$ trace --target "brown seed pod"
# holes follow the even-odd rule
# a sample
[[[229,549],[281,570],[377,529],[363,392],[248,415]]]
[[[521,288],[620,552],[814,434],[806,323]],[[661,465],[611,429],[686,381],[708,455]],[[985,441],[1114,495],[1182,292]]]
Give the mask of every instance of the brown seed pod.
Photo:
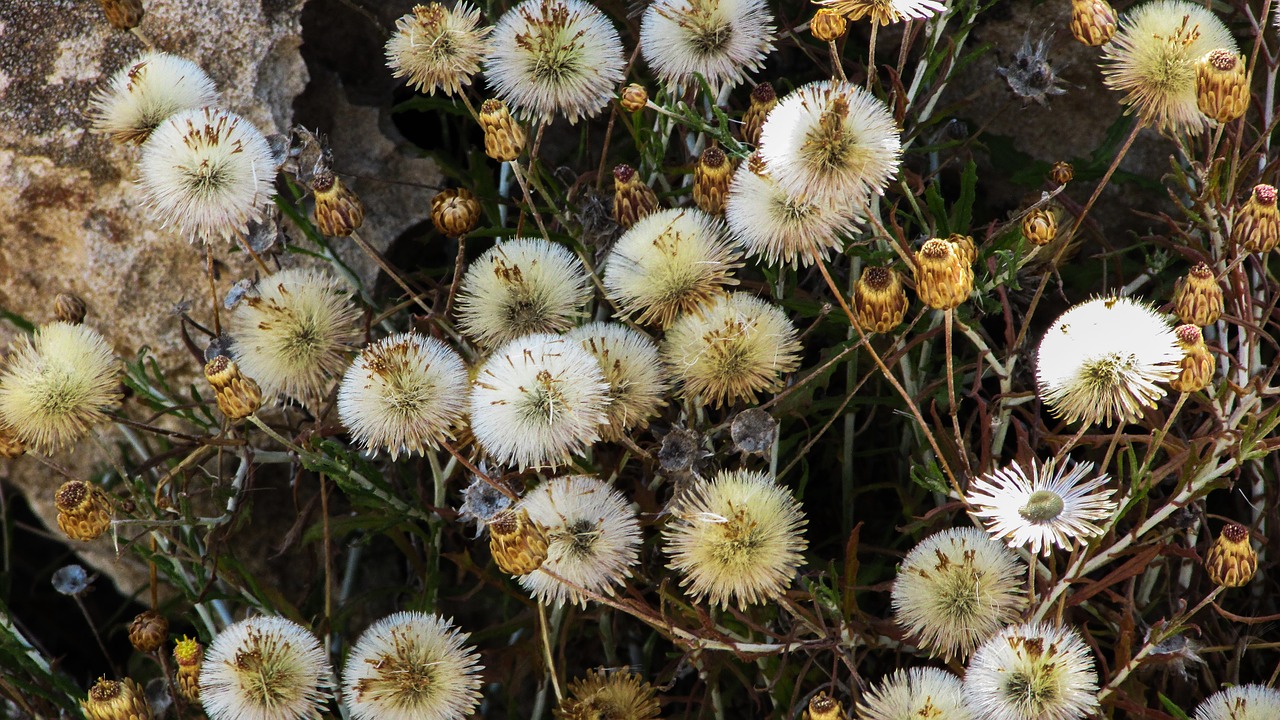
[[[441,234],[451,237],[459,237],[473,231],[478,224],[482,213],[481,205],[472,193],[464,188],[450,188],[439,192],[432,198],[431,217],[433,224]]]
[[[139,25],[145,14],[145,10],[141,0],[98,0],[108,23],[115,28],[125,30],[131,30]]]
[[[153,652],[163,646],[168,634],[168,621],[164,616],[154,610],[146,610],[136,616],[130,624],[128,635],[130,642],[137,651],[145,653]]]
[[[88,310],[83,300],[74,294],[68,293],[58,293],[54,299],[54,316],[59,321],[75,324],[82,324]]]

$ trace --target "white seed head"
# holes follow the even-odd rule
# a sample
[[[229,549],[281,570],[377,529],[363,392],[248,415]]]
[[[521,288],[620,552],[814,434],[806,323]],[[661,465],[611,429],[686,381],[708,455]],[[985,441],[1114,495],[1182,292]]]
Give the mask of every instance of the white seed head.
[[[583,313],[583,309],[591,294],[590,280],[581,261],[564,246],[538,238],[521,238],[498,244],[484,253],[472,263],[462,279],[457,300],[459,325],[466,335],[491,348],[527,334],[560,332],[571,328]]]
[[[775,48],[773,18],[764,0],[655,0],[645,11],[641,21],[640,48],[645,60],[664,83],[678,88],[696,85],[695,74],[701,74],[714,91],[726,85],[737,85],[745,79],[747,73],[759,70],[765,57]]]
[[[647,427],[649,419],[666,403],[664,397],[669,387],[668,375],[661,363],[657,344],[646,335],[618,323],[594,322],[579,327],[566,334],[566,340],[578,342],[597,359],[609,388],[608,423],[602,430],[607,437],[616,439],[632,429]]]
[[[396,30],[384,47],[388,65],[396,78],[406,77],[410,85],[419,91],[434,95],[438,88],[446,95],[457,95],[479,70],[481,61],[487,49],[486,37],[492,28],[480,27],[481,11],[464,0],[459,0],[451,10],[438,2],[415,6],[412,12],[401,17],[397,22]]]
[[[858,708],[858,720],[975,720],[974,716],[963,697],[963,685],[960,679],[950,672],[933,667],[916,667],[909,670],[898,669],[884,679],[863,696]]]
[[[205,653],[199,678],[201,704],[211,720],[301,720],[318,717],[325,709],[330,693],[332,670],[321,643],[309,630],[288,619],[271,616],[257,616],[232,624],[216,636]]]
[[[1196,708],[1193,720],[1273,720],[1280,717],[1280,690],[1254,684],[1244,684],[1235,686],[1211,695]]]
[[[171,116],[181,111],[213,106],[219,102],[215,84],[197,64],[183,58],[162,52],[147,52],[112,76],[107,87],[98,91],[92,98],[91,123],[95,132],[105,134],[116,142],[142,144],[159,124]]]
[[[807,267],[818,260],[827,258],[833,249],[838,251],[842,246],[842,236],[852,230],[856,216],[852,206],[846,203],[813,202],[788,192],[767,175],[753,172],[748,163],[743,163],[737,170],[729,189],[725,216],[732,235],[750,255],[756,257],[772,266],[800,264]]]
[[[1098,688],[1094,660],[1088,646],[1076,630],[1044,624],[1025,624],[1008,627],[982,644],[970,659],[964,682],[965,700],[977,716],[991,720],[1081,720],[1098,711]]]

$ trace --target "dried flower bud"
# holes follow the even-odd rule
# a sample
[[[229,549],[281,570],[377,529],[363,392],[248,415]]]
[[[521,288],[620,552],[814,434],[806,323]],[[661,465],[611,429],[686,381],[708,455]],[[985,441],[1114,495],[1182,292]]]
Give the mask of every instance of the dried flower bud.
[[[1242,587],[1251,581],[1257,569],[1257,555],[1250,542],[1250,531],[1243,525],[1236,523],[1229,523],[1224,527],[1216,540],[1207,553],[1204,563],[1206,571],[1211,581],[1224,588]]]
[[[723,215],[730,181],[736,168],[736,163],[730,161],[723,151],[717,147],[713,146],[704,149],[694,170],[693,198],[698,208],[711,215]]]
[[[203,648],[197,640],[185,636],[176,642],[173,651],[173,657],[177,665],[175,677],[175,683],[179,694],[189,703],[198,703],[200,699],[199,677],[204,654]]]
[[[350,235],[362,225],[364,217],[364,207],[358,196],[354,193],[330,170],[326,169],[316,174],[311,184],[315,199],[315,223],[321,234],[330,237],[345,237]]]
[[[435,227],[441,234],[451,237],[459,237],[473,231],[479,223],[482,211],[481,205],[472,193],[464,188],[453,188],[440,191],[433,197],[431,205],[431,219]]]
[[[1250,82],[1244,57],[1225,49],[1216,49],[1210,51],[1200,58],[1196,65],[1196,94],[1198,107],[1206,116],[1222,124],[1242,117],[1246,112],[1250,98]]]
[[[509,509],[500,512],[488,523],[491,552],[500,569],[514,576],[526,575],[537,570],[547,558],[549,538],[546,529],[530,519],[526,510]]]
[[[634,113],[640,111],[646,107],[648,100],[647,90],[642,86],[636,83],[632,83],[624,87],[620,95],[619,104],[623,110]]]
[[[1052,166],[1049,176],[1052,182],[1060,186],[1066,184],[1072,180],[1074,175],[1074,168],[1070,163],[1063,161],[1058,161]]]
[[[951,309],[963,303],[973,290],[974,276],[972,266],[964,261],[964,249],[959,244],[936,238],[927,241],[915,255],[916,263],[915,274],[917,294],[926,305],[934,309]]]
[[[72,324],[82,324],[87,311],[84,301],[76,295],[69,293],[58,293],[54,300],[54,315],[57,320]]]
[[[731,438],[736,449],[741,453],[766,455],[773,446],[778,426],[778,422],[766,411],[759,408],[750,408],[739,413],[731,423]]]
[[[526,134],[523,128],[511,115],[505,103],[498,99],[489,99],[482,104],[479,116],[479,121],[485,133],[485,144],[486,154],[495,160],[507,162],[515,160],[522,152],[526,143]]]
[[[824,692],[820,692],[810,699],[805,715],[806,720],[848,720],[841,703]]]
[[[256,412],[262,405],[262,393],[257,383],[251,378],[244,376],[235,362],[225,355],[218,355],[208,362],[204,369],[206,378],[214,390],[218,407],[228,419],[235,421],[241,420]]]
[[[884,333],[891,331],[902,323],[909,304],[900,274],[891,267],[868,267],[862,273],[854,287],[853,306],[859,325],[867,332]]]
[[[1021,227],[1023,236],[1034,245],[1043,246],[1052,241],[1056,235],[1058,227],[1057,215],[1052,208],[1042,206],[1033,209],[1023,217]]]
[[[1176,392],[1195,392],[1206,387],[1213,376],[1216,368],[1216,360],[1204,342],[1200,327],[1193,324],[1185,324],[1176,328],[1175,335],[1184,354],[1180,362],[1180,373],[1168,381],[1170,386]]]
[[[664,436],[658,454],[660,469],[672,473],[683,473],[691,470],[702,460],[710,454],[703,445],[701,436],[690,430],[678,427],[673,429]]]
[[[1070,25],[1072,32],[1076,39],[1087,46],[1098,47],[1110,41],[1117,29],[1118,18],[1116,12],[1106,0],[1072,0],[1072,19]]]
[[[141,0],[97,0],[102,8],[107,22],[113,27],[123,30],[131,30],[139,25],[145,13]]]
[[[1187,275],[1179,280],[1175,288],[1173,301],[1175,313],[1182,322],[1204,327],[1212,324],[1218,320],[1224,310],[1224,299],[1223,292],[1216,279],[1213,271],[1206,263],[1199,263],[1190,270]]]
[[[844,15],[829,8],[819,8],[810,22],[810,29],[814,37],[821,42],[832,42],[844,36],[847,31],[847,21]]]
[[[13,459],[22,456],[26,451],[26,446],[14,433],[10,427],[0,422],[0,458]]]
[[[1250,198],[1236,213],[1232,230],[1232,240],[1248,252],[1267,253],[1280,244],[1280,213],[1277,209],[1277,190],[1273,185],[1259,184],[1254,187]]]
[[[117,681],[101,678],[88,690],[87,699],[80,702],[81,709],[88,720],[151,720],[153,716],[143,688],[129,677],[122,681]]]
[[[777,97],[773,86],[768,82],[763,82],[755,86],[750,95],[750,106],[745,112],[742,119],[741,134],[743,141],[751,145],[758,145],[761,132],[766,117],[777,104]]]
[[[952,244],[964,264],[972,266],[977,257],[976,245],[972,236],[953,233],[948,236],[947,240]]]
[[[136,616],[130,624],[128,635],[130,642],[137,651],[145,653],[153,652],[163,646],[168,634],[168,621],[164,616],[154,610],[146,610]]]
[[[62,484],[55,495],[55,505],[57,509],[57,523],[64,533],[73,540],[90,541],[99,537],[110,527],[112,512],[110,502],[103,491],[94,485],[78,480],[72,480]]]
[[[619,164],[612,170],[615,181],[614,208],[614,218],[622,228],[628,229],[641,218],[654,211],[658,204],[657,196],[652,189],[642,182],[635,168],[625,164]]]

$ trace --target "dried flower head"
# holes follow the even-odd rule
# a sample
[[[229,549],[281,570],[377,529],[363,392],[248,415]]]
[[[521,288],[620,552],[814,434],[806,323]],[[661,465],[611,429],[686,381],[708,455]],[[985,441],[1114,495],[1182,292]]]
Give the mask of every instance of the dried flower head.
[[[615,440],[634,429],[647,427],[649,420],[666,404],[664,397],[670,385],[667,374],[661,363],[657,345],[647,335],[618,323],[595,322],[581,326],[566,334],[566,340],[578,342],[597,359],[609,386],[608,424],[601,430],[605,436]]]
[[[89,690],[85,700],[80,701],[80,706],[88,720],[152,720],[153,713],[142,686],[129,677],[122,681],[108,680],[104,677],[99,679]]]
[[[1195,392],[1205,388],[1212,379],[1216,369],[1216,359],[1205,343],[1200,327],[1190,324],[1178,326],[1175,331],[1182,354],[1178,367],[1178,374],[1169,380],[1169,387],[1176,392]]]
[[[814,202],[789,192],[775,182],[769,174],[754,172],[748,163],[744,163],[735,172],[729,191],[725,214],[732,235],[748,253],[771,265],[808,266],[842,248],[842,236],[854,228],[855,216],[849,204]]]
[[[486,346],[492,347],[531,333],[560,332],[572,327],[580,316],[591,293],[590,281],[581,261],[564,246],[539,238],[520,238],[497,244],[472,262],[461,282],[457,299],[459,326],[467,336]]]
[[[214,82],[197,64],[177,56],[160,52],[147,52],[114,74],[107,87],[97,92],[92,99],[91,122],[94,131],[107,135],[116,142],[142,144],[163,121],[179,112],[218,104],[218,94]]]
[[[978,645],[1018,617],[1025,600],[1022,588],[1025,574],[1025,566],[1010,550],[977,528],[953,528],[936,533],[917,544],[900,564],[892,592],[892,604],[896,622],[918,640],[920,646],[935,655],[965,657]]]
[[[1055,239],[1059,226],[1057,209],[1051,206],[1039,206],[1030,210],[1023,218],[1021,222],[1021,231],[1025,239],[1033,245],[1041,247],[1047,245]]]
[[[1193,720],[1272,720],[1280,716],[1280,690],[1254,684],[1244,684],[1235,686],[1211,695],[1196,708]]]
[[[699,481],[689,486],[673,501],[670,511],[673,519],[664,530],[665,551],[672,558],[668,566],[683,575],[681,583],[698,600],[706,599],[713,605],[724,607],[735,604],[740,608],[770,601],[786,590],[803,560],[802,555],[808,544],[801,533],[806,522],[801,506],[788,489],[764,473],[748,471],[722,471],[709,481]]]
[[[111,348],[97,331],[84,325],[55,322],[37,328],[32,336],[23,336],[4,364],[0,379],[0,424],[6,425],[17,439],[46,453],[63,448],[84,435],[90,427],[106,420],[109,411],[116,407],[121,398],[119,379],[120,368]]]
[[[710,299],[724,294],[724,286],[737,284],[731,273],[741,266],[740,254],[729,242],[726,229],[722,222],[697,209],[670,209],[654,212],[642,218],[617,241],[605,263],[603,282],[610,299],[640,324],[654,324],[667,328],[679,314],[692,312]]]
[[[388,451],[394,461],[401,452],[418,453],[437,446],[440,439],[449,435],[450,427],[464,415],[469,381],[466,366],[456,352],[439,340],[410,332],[391,336],[366,346],[346,372],[339,387],[337,408],[340,418],[355,440],[369,452]]]
[[[964,683],[965,700],[976,716],[993,720],[1078,720],[1094,713],[1099,708],[1097,678],[1090,649],[1075,629],[1042,624],[1026,624],[1008,627],[981,645],[970,660]]]
[[[1204,565],[1211,582],[1225,588],[1241,587],[1248,584],[1254,577],[1258,564],[1257,552],[1253,549],[1248,528],[1240,523],[1229,523],[1222,528],[1218,537],[1211,546],[1204,559]]]
[[[146,610],[136,615],[129,625],[128,635],[131,644],[138,652],[149,653],[158,650],[164,643],[167,638],[169,625],[167,619],[161,614],[154,610]]]
[[[480,701],[480,656],[467,642],[469,635],[455,628],[451,620],[420,612],[399,612],[378,620],[364,632],[351,650],[343,674],[343,694],[346,705],[355,720],[460,720],[470,715]]]
[[[318,716],[323,710],[328,697],[332,670],[321,643],[309,630],[288,619],[272,616],[257,616],[233,623],[216,636],[207,650],[200,674],[200,695],[203,708],[211,720],[302,720]]]
[[[146,13],[141,0],[98,0],[108,24],[118,29],[125,30],[130,30],[138,26]]]
[[[854,22],[868,16],[871,22],[882,26],[910,19],[926,19],[945,10],[945,3],[938,0],[821,0],[816,4],[832,9]]]
[[[865,269],[855,284],[853,298],[853,306],[859,325],[865,332],[886,333],[898,327],[904,319],[909,303],[900,274],[894,268],[873,266]]]
[[[735,449],[740,453],[765,455],[771,450],[778,435],[779,423],[766,410],[756,407],[744,410],[736,415],[730,425],[730,435]]]
[[[1216,322],[1224,310],[1224,295],[1212,269],[1204,262],[1194,265],[1185,277],[1180,278],[1175,287],[1173,302],[1175,314],[1182,322],[1204,327]]]
[[[255,379],[267,395],[282,395],[307,403],[317,402],[328,390],[329,380],[347,367],[348,347],[359,335],[359,312],[345,288],[327,274],[305,269],[290,269],[262,278],[231,314],[229,332],[235,340],[233,350],[242,372]]]
[[[1030,100],[1045,106],[1050,96],[1065,94],[1066,90],[1059,85],[1061,79],[1049,61],[1050,44],[1047,39],[1048,31],[1033,43],[1029,28],[1021,46],[1014,54],[1009,66],[999,66],[996,71],[1003,77],[1011,91],[1025,103]]]
[[[77,295],[70,293],[58,293],[55,297],[53,305],[55,319],[59,321],[74,324],[82,324],[88,312],[85,302]]]
[[[573,123],[583,117],[593,116],[608,105],[618,84],[622,81],[625,62],[620,37],[609,19],[595,6],[579,0],[526,0],[504,14],[495,25],[485,63],[485,72],[489,86],[525,119],[546,123],[559,113]]]
[[[1102,533],[1102,529],[1093,521],[1109,518],[1116,505],[1110,498],[1115,490],[1105,487],[1110,478],[1106,473],[1086,482],[1082,482],[1095,466],[1089,462],[1070,465],[1067,460],[1060,466],[1052,459],[1042,465],[1033,460],[1029,471],[1016,464],[1001,468],[975,479],[968,488],[965,499],[993,537],[1006,540],[1010,548],[1026,547],[1034,554],[1049,554],[1052,545],[1068,549]]]
[[[866,693],[859,704],[859,720],[972,720],[974,716],[963,696],[963,685],[960,679],[950,672],[932,667],[916,667],[909,670],[896,670]]]
[[[833,42],[845,36],[848,29],[848,21],[844,15],[830,8],[824,7],[818,9],[810,21],[810,30],[814,37],[821,42]]]
[[[569,683],[567,696],[562,699],[554,714],[558,720],[655,720],[659,718],[660,708],[655,688],[636,674],[625,672],[608,673],[602,668],[588,671],[585,677],[576,679]]]
[[[532,520],[545,528],[549,539],[548,556],[538,571],[518,578],[521,586],[541,602],[552,605],[574,603],[585,607],[588,598],[576,589],[581,588],[597,594],[613,595],[615,585],[622,585],[638,560],[641,537],[638,519],[624,495],[596,477],[579,475],[554,478],[543,483],[526,495],[518,505]],[[563,584],[559,578],[573,585]]]
[[[474,194],[464,188],[450,188],[441,191],[434,195],[431,202],[431,219],[438,232],[449,237],[458,237],[469,233],[475,229],[481,219],[482,209]]]
[[[663,82],[676,88],[696,86],[695,75],[701,75],[715,92],[725,85],[736,85],[744,80],[747,73],[759,70],[765,57],[773,50],[775,30],[767,3],[762,0],[655,0],[646,9],[641,21],[640,48],[645,60]]]
[[[472,481],[463,492],[463,504],[458,508],[459,520],[474,522],[477,526],[475,537],[479,537],[484,527],[500,513],[512,506],[513,500],[491,484],[478,476],[473,476]]]
[[[798,368],[801,347],[796,331],[780,307],[743,292],[716,298],[697,313],[682,315],[668,330],[662,349],[663,360],[679,383],[683,396],[716,406],[741,400],[755,404],[757,393],[776,391],[783,386],[782,376]]]
[[[608,421],[609,388],[597,360],[578,343],[551,334],[535,334],[516,339],[498,349],[481,368],[472,388],[470,400],[472,430],[481,448],[498,462],[519,467],[555,467],[568,462],[572,454],[579,453],[598,439],[600,426]]]
[[[401,17],[397,22],[396,31],[387,42],[385,49],[387,64],[396,78],[407,77],[410,85],[419,91],[433,94],[438,88],[446,95],[455,95],[471,83],[471,78],[480,70],[480,63],[487,49],[485,39],[491,28],[480,26],[481,12],[464,0],[459,0],[451,10],[438,2],[416,5],[412,12]]]
[[[1128,108],[1127,112],[1136,112],[1144,123],[1170,133],[1200,133],[1210,122],[1198,108],[1196,86],[1196,61],[1210,51],[1221,48],[1235,53],[1238,49],[1234,39],[1224,24],[1213,12],[1198,4],[1185,0],[1151,0],[1126,14],[1117,33],[1104,48],[1104,81],[1110,88],[1126,93],[1122,101]]]
[[[1277,187],[1265,184],[1259,184],[1254,187],[1248,200],[1236,211],[1232,224],[1231,237],[1233,242],[1247,252],[1254,253],[1268,253],[1280,244],[1280,209],[1277,205]]]
[[[1102,297],[1074,306],[1057,319],[1042,339],[1037,356],[1037,380],[1040,397],[1054,415],[1071,422],[1082,420],[1086,423],[1134,422],[1141,417],[1142,408],[1152,406],[1166,393],[1157,383],[1172,379],[1182,355],[1172,328],[1163,316],[1146,304],[1127,297]]]
[[[160,123],[143,146],[139,166],[139,187],[152,218],[166,227],[171,226],[191,240],[207,241],[215,237],[231,240],[245,234],[249,224],[260,220],[271,201],[277,164],[270,147],[262,133],[245,119],[228,111],[206,107],[178,112]]]

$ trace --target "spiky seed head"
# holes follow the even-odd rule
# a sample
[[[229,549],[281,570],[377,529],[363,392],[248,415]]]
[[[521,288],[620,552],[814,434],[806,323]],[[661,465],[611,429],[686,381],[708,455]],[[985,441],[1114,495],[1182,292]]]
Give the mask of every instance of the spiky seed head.
[[[530,519],[527,510],[507,509],[496,514],[487,524],[490,535],[490,549],[495,561],[503,572],[515,576],[527,575],[538,570],[548,556],[549,537],[545,528]]]
[[[153,714],[143,687],[129,677],[122,681],[108,680],[104,677],[99,679],[89,690],[85,700],[80,701],[80,706],[88,720],[152,720]]]
[[[217,355],[206,364],[204,370],[205,376],[213,389],[219,410],[229,419],[233,421],[241,420],[255,413],[261,407],[262,401],[261,389],[253,379],[243,375],[235,361],[224,355]]]
[[[645,60],[663,82],[676,88],[697,87],[695,75],[701,75],[716,93],[721,87],[737,85],[745,79],[746,74],[761,69],[764,58],[774,49],[773,17],[765,0],[656,0],[649,4],[641,20],[640,49]]]
[[[594,116],[607,106],[623,76],[625,61],[620,37],[608,17],[594,6],[579,0],[526,0],[505,13],[495,25],[484,67],[488,85],[524,119],[544,124],[560,114],[573,123],[584,117]]]
[[[749,106],[742,117],[741,136],[745,143],[754,146],[759,144],[761,132],[765,121],[768,115],[777,104],[777,95],[771,83],[764,81],[755,86],[749,96]]]
[[[1211,325],[1218,320],[1224,309],[1224,294],[1211,267],[1205,263],[1201,262],[1192,267],[1186,276],[1180,278],[1176,285],[1173,299],[1174,311],[1181,322],[1204,327]]]
[[[488,99],[482,104],[478,120],[484,132],[486,153],[490,158],[503,162],[510,162],[519,157],[525,146],[527,137],[525,130],[511,114],[506,103],[499,99]]]
[[[1250,198],[1237,210],[1233,220],[1231,236],[1233,242],[1249,253],[1268,253],[1280,243],[1280,211],[1277,207],[1277,190],[1273,185],[1259,184],[1253,188]]]
[[[179,112],[218,104],[218,94],[214,82],[197,64],[177,56],[160,52],[148,52],[140,56],[112,76],[106,88],[96,92],[91,101],[91,126],[95,132],[104,134],[119,143],[142,144],[163,121]]]
[[[1210,696],[1196,708],[1193,720],[1269,720],[1280,716],[1280,690],[1256,684],[1244,684],[1231,687]]]
[[[1099,47],[1110,41],[1115,35],[1118,24],[1118,15],[1107,0],[1072,0],[1072,15],[1070,26],[1073,36],[1084,45],[1091,47]]]
[[[647,335],[618,323],[594,322],[579,327],[566,334],[566,340],[577,342],[597,359],[609,388],[608,422],[601,432],[607,439],[618,440],[631,431],[647,427],[650,419],[666,404],[664,397],[669,389],[668,374],[662,365],[657,345]]]
[[[1049,177],[1052,182],[1059,186],[1065,185],[1073,179],[1074,173],[1074,169],[1072,165],[1065,161],[1057,161],[1051,168]]]
[[[562,699],[554,713],[557,720],[656,720],[661,715],[655,688],[638,675],[627,671],[610,673],[602,668],[588,671],[585,677],[575,679],[569,683],[567,696]]]
[[[449,188],[439,192],[433,197],[431,205],[431,219],[438,232],[449,237],[460,237],[474,230],[481,219],[483,209],[474,194],[465,188]]]
[[[613,215],[616,222],[624,229],[628,229],[658,208],[658,199],[655,192],[641,179],[634,168],[625,164],[619,164],[613,168],[614,186]]]
[[[622,89],[619,98],[619,105],[624,111],[632,113],[640,112],[647,106],[648,98],[647,90],[642,85],[635,83],[630,83]]]
[[[75,294],[67,293],[58,293],[54,300],[54,314],[55,320],[75,325],[82,324],[88,311],[83,300]]]
[[[322,235],[330,237],[348,237],[364,223],[365,207],[359,197],[335,174],[330,170],[323,170],[315,175],[311,183],[311,187],[314,193],[316,226]]]
[[[1211,381],[1216,369],[1216,359],[1205,343],[1200,327],[1190,324],[1176,327],[1175,331],[1182,354],[1179,364],[1179,373],[1169,380],[1170,388],[1176,392],[1195,392],[1205,388]]]
[[[1247,110],[1250,97],[1250,80],[1244,56],[1226,49],[1219,48],[1209,51],[1196,62],[1196,91],[1198,108],[1208,117],[1220,123],[1230,122],[1243,116]]]
[[[362,634],[349,655],[343,675],[343,696],[353,720],[461,720],[471,714],[479,703],[482,682],[480,656],[467,642],[470,636],[455,628],[450,619],[420,612],[399,612],[377,621]]]
[[[560,332],[572,327],[581,316],[592,289],[583,262],[564,246],[539,238],[518,238],[494,246],[471,263],[461,281],[457,299],[459,327],[467,336],[488,347],[494,347],[528,334]]]
[[[330,692],[332,670],[321,643],[309,630],[288,619],[272,616],[257,616],[231,624],[214,638],[205,655],[199,675],[201,703],[210,720],[302,720],[318,716],[325,708]]]
[[[1257,569],[1258,557],[1250,542],[1250,534],[1248,528],[1238,523],[1228,523],[1223,529],[1205,556],[1204,566],[1210,580],[1215,584],[1225,588],[1241,587],[1248,584],[1253,578]]]
[[[855,284],[853,298],[853,308],[859,324],[865,332],[886,333],[901,325],[909,304],[900,273],[892,267],[873,266],[865,269]]]
[[[1056,237],[1058,228],[1058,216],[1055,208],[1047,206],[1039,206],[1029,211],[1023,218],[1021,224],[1021,230],[1024,238],[1033,245],[1041,247],[1048,244]]]
[[[963,245],[939,238],[931,238],[915,254],[915,271],[916,291],[922,301],[929,307],[940,310],[955,308],[966,301],[973,290],[974,276],[971,260],[965,261],[970,251]]]
[[[97,0],[104,13],[105,18],[112,27],[122,30],[131,30],[139,25],[145,14],[145,10],[141,0]]]
[[[481,61],[487,50],[486,37],[491,29],[480,26],[481,12],[464,0],[459,0],[452,9],[438,2],[415,5],[412,12],[397,19],[396,30],[384,47],[388,65],[396,78],[406,77],[410,86],[432,95],[439,89],[446,95],[456,95],[471,83],[472,77],[479,71]]]
[[[946,9],[945,3],[938,0],[822,0],[816,4],[829,8],[852,21],[858,21],[865,17],[870,18],[871,23],[882,26],[910,19],[926,19]]]
[[[172,655],[177,666],[175,677],[175,685],[179,695],[189,703],[200,703],[200,697],[199,677],[204,655],[204,648],[197,640],[184,636],[175,642]]]
[[[930,667],[917,667],[906,670],[896,670],[878,683],[863,696],[858,708],[858,720],[976,720],[963,696],[963,685],[960,679],[948,671]]]
[[[7,425],[18,440],[47,453],[63,448],[83,436],[91,427],[108,419],[108,413],[117,406],[121,398],[119,378],[120,366],[106,340],[93,328],[62,322],[55,322],[37,328],[33,335],[21,337],[0,373],[0,424]]]
[[[692,194],[697,207],[710,215],[724,215],[725,204],[730,182],[737,164],[733,161],[719,148],[713,145],[704,150],[695,166]]]
[[[128,633],[129,641],[137,651],[144,653],[154,652],[163,646],[167,638],[169,625],[167,619],[161,614],[154,610],[146,610],[136,615],[131,622]]]
[[[982,644],[970,659],[964,682],[964,700],[976,716],[993,720],[1078,720],[1098,711],[1098,679],[1089,647],[1076,629],[1045,624],[1025,624],[1008,627]]]
[[[844,235],[854,227],[857,217],[847,205],[809,201],[790,193],[776,183],[760,165],[757,154],[752,154],[751,161],[738,167],[728,191],[725,215],[732,235],[747,253],[771,265],[808,266],[842,247]]]

